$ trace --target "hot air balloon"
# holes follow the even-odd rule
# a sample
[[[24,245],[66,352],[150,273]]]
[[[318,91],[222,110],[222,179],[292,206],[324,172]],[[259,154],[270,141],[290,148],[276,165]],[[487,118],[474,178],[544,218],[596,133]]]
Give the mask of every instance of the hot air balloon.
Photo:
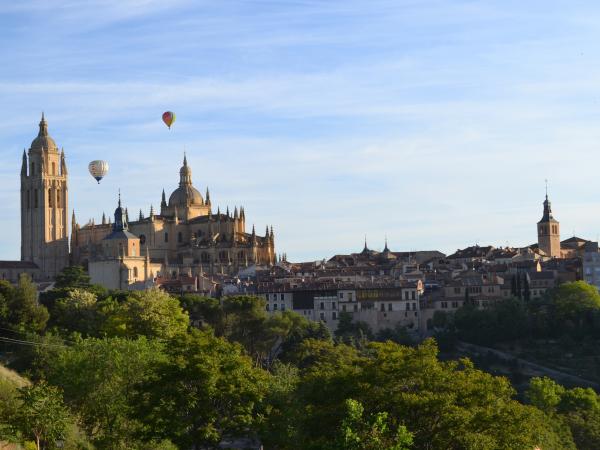
[[[98,160],[90,162],[88,168],[91,175],[96,179],[99,185],[101,179],[107,174],[109,167],[107,161]]]
[[[167,111],[162,114],[162,118],[163,122],[168,126],[169,130],[171,126],[175,121],[176,119],[176,114],[170,111]]]

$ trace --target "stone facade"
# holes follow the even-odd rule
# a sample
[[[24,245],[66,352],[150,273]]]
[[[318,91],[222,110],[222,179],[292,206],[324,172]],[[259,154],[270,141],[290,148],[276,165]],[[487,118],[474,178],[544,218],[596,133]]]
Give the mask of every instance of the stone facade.
[[[21,261],[32,262],[39,267],[43,278],[51,279],[69,264],[68,223],[68,201],[67,170],[64,152],[59,150],[54,140],[49,136],[47,122],[42,114],[38,135],[33,141],[28,152],[23,152],[21,176]]]

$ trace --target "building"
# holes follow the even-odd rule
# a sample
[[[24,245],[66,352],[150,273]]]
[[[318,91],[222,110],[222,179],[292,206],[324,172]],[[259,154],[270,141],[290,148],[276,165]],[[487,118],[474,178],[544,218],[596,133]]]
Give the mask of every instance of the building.
[[[246,216],[244,208],[235,207],[232,215],[227,207],[225,214],[221,213],[219,208],[213,213],[208,187],[205,199],[192,184],[192,171],[185,156],[180,172],[179,187],[172,192],[167,203],[164,189],[162,195],[160,214],[155,214],[151,205],[149,217],[144,217],[141,212],[137,221],[129,221],[127,208],[123,214],[128,224],[128,232],[139,238],[141,246],[147,249],[151,261],[160,261],[163,265],[162,274],[197,276],[205,274],[235,274],[241,269],[253,265],[269,266],[275,263],[274,233],[272,228],[267,227],[264,237],[257,234],[253,225],[251,233],[246,232]],[[113,225],[104,218],[101,224],[90,223],[80,226],[73,217],[71,240],[72,261],[85,267],[102,255],[102,242],[113,230]]]
[[[585,281],[590,284],[595,286],[600,290],[600,254],[597,242],[588,242],[585,247],[585,252],[583,258],[583,276]]]
[[[140,238],[129,232],[124,210],[121,205],[121,199],[119,194],[118,206],[114,214],[115,220],[110,234],[103,238],[94,257],[88,264],[89,275],[92,283],[101,285],[107,288],[125,290],[150,288],[153,284],[155,274],[161,270],[162,265],[151,262],[147,248],[143,250],[140,242]]]
[[[551,205],[546,192],[546,197],[543,206],[543,215],[541,219],[537,224],[538,244],[539,249],[543,251],[548,257],[555,258],[561,258],[560,225],[558,221],[552,216]]]
[[[257,234],[253,225],[250,233],[246,231],[246,213],[243,207],[221,213],[220,208],[213,212],[208,187],[204,198],[193,185],[191,169],[184,154],[178,186],[167,199],[163,189],[159,214],[155,214],[152,205],[147,218],[141,211],[138,220],[130,222],[127,208],[122,208],[119,201],[114,224],[103,215],[101,223],[78,224],[73,211],[70,228],[68,221],[68,175],[64,151],[60,150],[48,132],[48,125],[42,113],[38,134],[27,151],[23,153],[21,177],[21,262],[5,261],[0,276],[13,279],[16,273],[31,273],[37,281],[51,280],[68,264],[79,264],[89,269],[95,280],[110,287],[133,288],[145,286],[150,275],[173,279],[181,276],[202,279],[213,274],[236,274],[240,269],[252,266],[269,266],[276,262],[273,227],[267,227],[264,236]],[[117,226],[117,215],[122,218]]]
[[[23,152],[21,175],[21,261],[34,263],[39,269],[41,278],[51,279],[69,264],[68,221],[68,192],[67,179],[68,173],[63,150],[59,150],[55,142],[48,133],[48,125],[42,113],[37,137],[33,140],[27,153]]]

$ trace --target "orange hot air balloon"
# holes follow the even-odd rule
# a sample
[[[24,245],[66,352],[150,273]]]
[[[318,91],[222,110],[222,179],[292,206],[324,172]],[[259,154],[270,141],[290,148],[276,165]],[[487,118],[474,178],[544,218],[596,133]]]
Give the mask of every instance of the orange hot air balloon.
[[[176,119],[176,114],[170,111],[167,111],[162,114],[162,118],[163,122],[168,126],[169,130],[171,126],[175,121]]]

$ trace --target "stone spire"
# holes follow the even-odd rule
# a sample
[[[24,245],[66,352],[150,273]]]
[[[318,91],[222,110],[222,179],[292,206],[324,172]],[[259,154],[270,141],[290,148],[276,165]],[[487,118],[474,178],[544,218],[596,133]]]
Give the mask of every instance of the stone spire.
[[[385,238],[385,246],[383,252],[386,253],[390,252],[389,247],[388,249],[388,245],[387,236]]]
[[[71,227],[73,231],[76,229],[76,218],[74,209],[73,208],[71,222]]]
[[[27,157],[25,149],[23,150],[22,161],[21,176],[27,177]]]
[[[238,215],[238,210],[236,205],[234,208],[234,219],[237,220],[239,216]]]
[[[163,187],[161,201],[161,208],[166,207],[167,207],[166,197],[165,192]]]
[[[209,206],[211,206],[211,203],[209,190],[208,186],[206,189],[205,204]]]
[[[144,218],[143,214],[142,209],[140,209],[139,214],[139,221],[142,221]]]
[[[105,225],[106,223],[106,217],[104,212],[103,211],[102,218],[102,222],[101,220],[102,225]]]
[[[39,131],[38,135],[39,137],[43,137],[48,136],[48,128],[47,123],[45,119],[44,112],[42,112],[41,120],[39,124]]]
[[[183,165],[180,170],[180,181],[179,186],[182,187],[186,186],[190,186],[192,185],[192,181],[191,177],[192,173],[190,168],[187,163],[187,159],[185,154],[184,152],[184,156]]]
[[[265,238],[268,239],[269,237],[269,227],[267,224],[266,229]]]
[[[228,219],[230,215],[228,205],[226,208],[226,215]]]
[[[118,200],[118,205],[115,211],[114,216],[115,221],[113,225],[113,232],[128,230],[127,216],[126,209],[125,210],[122,208],[120,191],[119,189]]]
[[[151,205],[150,210],[150,215],[149,213],[151,220],[154,216],[154,214],[153,205]]]
[[[272,241],[274,239],[274,235],[273,226],[271,226],[270,231],[270,237]]]
[[[68,173],[65,159],[64,148],[61,148],[61,156],[60,154],[61,162],[60,160],[61,168],[61,174],[62,176],[66,176]]]

